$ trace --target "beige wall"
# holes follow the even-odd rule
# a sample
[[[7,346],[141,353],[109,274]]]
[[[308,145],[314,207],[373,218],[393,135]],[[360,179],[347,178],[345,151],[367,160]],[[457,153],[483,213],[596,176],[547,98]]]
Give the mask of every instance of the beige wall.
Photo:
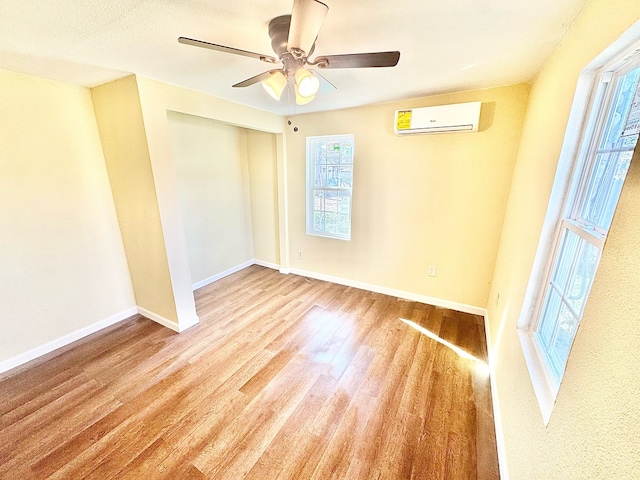
[[[640,467],[640,433],[637,409],[640,383],[632,369],[637,363],[638,276],[637,207],[637,157],[615,219],[591,296],[568,363],[566,372],[549,425],[545,428],[533,391],[516,332],[516,328],[544,219],[577,81],[581,70],[640,18],[640,3],[634,0],[594,0],[586,8],[554,55],[548,61],[533,83],[522,135],[488,306],[496,362],[496,379],[505,440],[507,462],[511,479],[543,479],[636,478]],[[499,293],[500,298],[497,308],[494,303]]]
[[[284,152],[285,122],[282,117],[219,99],[200,93],[164,84],[151,80],[138,77],[137,79],[146,133],[162,221],[163,231],[169,259],[169,269],[178,311],[189,312],[193,306],[192,283],[188,255],[188,251],[178,193],[176,171],[167,112],[182,113],[218,122],[224,125],[244,128],[272,134],[276,145],[276,159],[278,173],[277,192],[271,192],[278,200],[278,218],[282,220],[276,229],[286,224],[286,195],[281,195],[286,181],[286,161]],[[249,194],[248,189],[244,193],[245,222],[250,218]],[[286,242],[281,233],[279,237],[280,249],[285,248]],[[245,179],[248,176],[245,159]],[[249,237],[249,249],[252,243]],[[246,231],[252,230],[247,226]]]
[[[257,261],[274,266],[280,265],[280,243],[279,234],[277,153],[276,136],[270,133],[253,130],[247,130],[247,149],[249,173],[254,257]]]
[[[0,229],[0,290],[2,298],[0,309],[0,362],[24,353],[132,308],[135,302],[105,165],[89,90],[82,88],[0,70]]]
[[[246,139],[240,147],[243,151],[243,178],[249,178],[251,169],[264,162],[275,162],[278,179],[275,192],[269,178],[254,179],[243,192],[244,204],[245,231],[249,234],[247,247],[249,252],[254,248],[259,252],[275,259],[283,258],[279,251],[273,252],[272,237],[286,228],[286,194],[282,193],[286,176],[286,161],[284,147],[285,120],[281,117],[196,92],[138,77],[138,82],[145,126],[158,194],[165,236],[174,291],[180,290],[176,297],[182,297],[184,304],[193,299],[191,292],[192,282],[187,250],[187,243],[184,233],[182,213],[179,208],[176,168],[168,121],[167,112],[191,115],[211,124],[216,123],[219,128],[231,132],[237,126]],[[261,213],[274,218],[275,224],[250,223],[254,209],[257,215]],[[273,144],[269,153],[259,154],[255,150],[267,146],[259,135],[268,135]],[[287,246],[281,235],[277,235],[278,241],[275,248],[281,250]],[[277,203],[278,215],[267,211],[273,203]],[[239,244],[242,249],[238,256],[246,256],[245,247]],[[271,261],[257,256],[257,260]],[[251,236],[252,230],[255,234],[252,243]],[[258,206],[250,205],[254,200]]]
[[[170,112],[169,122],[180,204],[187,245],[192,280],[194,284],[200,282],[253,259],[253,251],[246,137],[244,129],[200,117]]]
[[[134,288],[137,306],[176,324],[178,319],[170,277],[165,242],[163,235],[153,173],[151,166],[135,76],[130,76],[92,89],[92,95],[108,172]]]
[[[292,117],[292,128],[297,126],[300,131],[288,133],[288,149],[291,263],[294,268],[485,309],[513,169],[528,92],[528,85],[518,85],[423,98],[394,103]],[[355,133],[352,240],[348,242],[305,235],[305,138],[309,136]],[[394,110],[399,109],[471,101],[482,101],[480,132],[398,137],[393,134]],[[429,265],[437,266],[437,277],[426,276]],[[303,251],[303,260],[296,258],[299,250]]]
[[[148,158],[156,203],[157,219],[150,217],[150,224],[141,228],[153,228],[153,245],[158,241],[159,255],[154,268],[164,268],[162,255],[166,258],[166,270],[162,272],[162,299],[168,303],[173,303],[176,318],[151,315],[153,319],[179,331],[186,329],[198,322],[192,290],[193,285],[183,218],[180,206],[176,164],[173,153],[168,116],[168,112],[184,113],[240,127],[251,128],[276,133],[277,142],[283,143],[284,118],[198,93],[140,77],[119,82],[132,82],[137,89],[137,98],[128,98],[133,105],[121,120],[124,125],[133,120],[136,129],[134,147],[146,142],[146,149],[142,147],[134,157],[143,164]],[[249,221],[248,192],[245,193],[245,222]],[[117,104],[128,101],[126,91],[121,97],[113,100]],[[278,164],[283,166],[284,158],[279,147]],[[128,136],[125,130],[121,136],[114,139],[114,144]],[[150,184],[146,179],[141,185],[145,192]],[[278,188],[283,189],[284,179],[279,180]],[[248,178],[246,160],[244,177]],[[245,231],[251,231],[246,222]],[[118,154],[128,153],[126,149]]]
[[[90,90],[0,70],[0,124],[3,134],[0,140],[0,198],[4,207],[0,212],[4,236],[0,236],[1,284],[3,295],[2,321],[3,335],[0,344],[0,367],[10,368],[90,331],[135,313],[137,307],[152,319],[180,331],[197,323],[185,236],[178,199],[178,190],[169,132],[168,111],[182,112],[216,120],[231,125],[268,132],[273,143],[269,160],[277,163],[277,191],[285,190],[284,118],[190,91],[132,76]],[[246,249],[252,249],[248,159],[245,152],[242,167]],[[260,198],[267,205],[277,204],[278,214],[269,216],[285,219],[282,223],[262,226],[263,230],[278,234],[286,223],[286,195],[271,191],[271,198]],[[264,139],[257,135],[242,142],[243,149],[266,146]],[[286,246],[286,242],[265,241],[262,251],[273,253],[273,244]],[[267,192],[274,175],[255,181]],[[249,132],[236,128],[244,138]],[[264,166],[258,166],[256,172],[265,173]]]

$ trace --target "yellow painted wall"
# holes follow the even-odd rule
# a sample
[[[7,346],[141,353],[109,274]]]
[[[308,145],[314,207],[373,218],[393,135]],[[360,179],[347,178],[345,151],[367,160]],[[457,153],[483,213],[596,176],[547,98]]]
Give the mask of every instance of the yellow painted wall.
[[[244,129],[200,117],[170,112],[169,123],[182,217],[187,243],[192,282],[198,283],[253,259],[253,250],[249,188],[246,133]]]
[[[0,340],[0,360],[12,365],[49,344],[64,342],[66,336],[133,312],[137,305],[164,324],[179,331],[197,323],[187,252],[177,193],[177,185],[169,135],[168,111],[177,111],[214,119],[228,124],[269,132],[275,142],[275,160],[279,166],[277,188],[282,191],[285,179],[284,118],[201,94],[132,76],[90,90],[0,70],[0,174],[0,221],[4,234],[0,236],[0,286],[4,292],[1,322],[4,334]],[[251,231],[250,189],[244,188],[245,233]],[[248,186],[249,168],[245,152],[242,176]],[[280,198],[274,191],[267,204]],[[278,203],[278,212],[285,212],[285,204]],[[278,233],[278,224],[266,227]],[[252,142],[242,141],[245,151]],[[250,233],[245,242],[252,248]],[[271,251],[273,245],[267,242],[266,251]]]
[[[134,307],[135,302],[105,165],[89,89],[0,70],[0,287],[2,302],[0,309],[0,362],[65,336]]]
[[[280,265],[280,251],[278,201],[277,152],[276,136],[270,133],[253,130],[246,130],[249,175],[254,259],[273,265]]]
[[[549,425],[544,427],[517,336],[516,329],[544,218],[577,81],[581,70],[640,18],[640,3],[634,0],[593,0],[585,9],[553,56],[549,60],[533,82],[507,209],[488,307],[490,324],[496,356],[496,379],[509,472],[512,479],[627,479],[636,478],[640,469],[640,424],[637,411],[640,384],[634,371],[637,364],[639,306],[636,293],[640,284],[637,277],[638,231],[637,209],[640,199],[637,192],[638,162],[637,157],[617,213],[590,299],[568,363],[566,372]],[[499,292],[500,300],[496,308],[495,301]]]
[[[299,132],[289,131],[287,147],[291,267],[465,305],[485,308],[495,261],[528,92],[528,85],[518,85],[429,97],[394,103],[291,117],[291,128],[298,126]],[[305,138],[310,136],[355,133],[352,240],[344,241],[305,235]],[[399,109],[471,101],[483,101],[479,132],[398,137],[393,134],[394,110]],[[437,267],[437,277],[426,276],[430,264]],[[296,257],[299,250],[303,251],[303,260]]]
[[[178,319],[170,277],[154,179],[150,161],[135,76],[130,76],[92,89],[92,95],[108,172],[134,288],[137,305],[172,322],[178,323]]]
[[[602,478],[635,479],[640,471],[640,410],[638,406],[640,383],[637,370],[640,335],[638,324],[640,317],[640,296],[635,294],[640,288],[640,168],[640,149],[638,149],[629,172],[610,233],[580,330],[572,350],[570,362],[554,412],[549,435],[551,439],[546,447],[564,444],[563,450],[547,454],[552,464],[565,465],[575,471],[574,478]],[[569,448],[573,455],[566,455]]]
[[[278,192],[283,191],[286,178],[286,168],[284,154],[284,141],[285,121],[283,117],[260,111],[203,94],[143,78],[137,77],[140,101],[156,188],[168,258],[174,295],[179,314],[183,311],[187,317],[193,309],[192,280],[189,264],[187,242],[181,210],[179,206],[176,167],[168,119],[168,112],[191,115],[230,126],[237,127],[274,134],[276,145],[276,160],[278,167]],[[251,215],[249,189],[244,190],[245,231],[251,232],[250,219]],[[244,178],[248,178],[246,152],[247,146],[246,142],[242,147],[245,151],[243,160]],[[286,217],[286,203],[278,203],[279,216]],[[252,248],[252,239],[248,237],[248,249]],[[277,199],[284,197],[275,193]]]

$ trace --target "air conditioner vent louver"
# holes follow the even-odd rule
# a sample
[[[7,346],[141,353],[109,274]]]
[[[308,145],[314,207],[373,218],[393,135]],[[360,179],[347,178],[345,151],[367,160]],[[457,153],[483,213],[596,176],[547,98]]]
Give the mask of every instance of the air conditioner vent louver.
[[[478,130],[481,106],[481,102],[469,102],[465,103],[426,107],[403,110],[397,110],[395,114],[394,131],[398,136],[417,134],[463,132],[474,132]]]

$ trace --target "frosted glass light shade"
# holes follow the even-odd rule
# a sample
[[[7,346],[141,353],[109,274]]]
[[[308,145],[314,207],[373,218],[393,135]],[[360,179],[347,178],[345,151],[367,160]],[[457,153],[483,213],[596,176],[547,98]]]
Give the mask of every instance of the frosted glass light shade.
[[[317,92],[319,88],[319,79],[311,72],[303,68],[299,68],[295,74],[295,80],[297,88],[297,95],[304,97],[313,97]]]
[[[277,71],[268,78],[262,81],[261,83],[264,88],[270,96],[279,101],[283,91],[287,83],[287,79],[281,71]]]
[[[298,89],[296,85],[296,104],[299,105],[304,105],[310,103],[315,97],[315,95],[308,96],[306,97],[302,96],[298,93]]]

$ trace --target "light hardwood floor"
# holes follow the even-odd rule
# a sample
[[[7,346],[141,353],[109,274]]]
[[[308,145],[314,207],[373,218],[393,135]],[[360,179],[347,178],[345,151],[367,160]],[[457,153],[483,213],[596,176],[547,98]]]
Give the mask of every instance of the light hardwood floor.
[[[0,478],[5,479],[245,479],[498,479],[496,447],[488,378],[481,362],[465,358],[398,319],[409,319],[482,360],[487,360],[482,318],[351,288],[252,266],[195,292],[201,324],[179,335],[139,315],[0,377]]]

